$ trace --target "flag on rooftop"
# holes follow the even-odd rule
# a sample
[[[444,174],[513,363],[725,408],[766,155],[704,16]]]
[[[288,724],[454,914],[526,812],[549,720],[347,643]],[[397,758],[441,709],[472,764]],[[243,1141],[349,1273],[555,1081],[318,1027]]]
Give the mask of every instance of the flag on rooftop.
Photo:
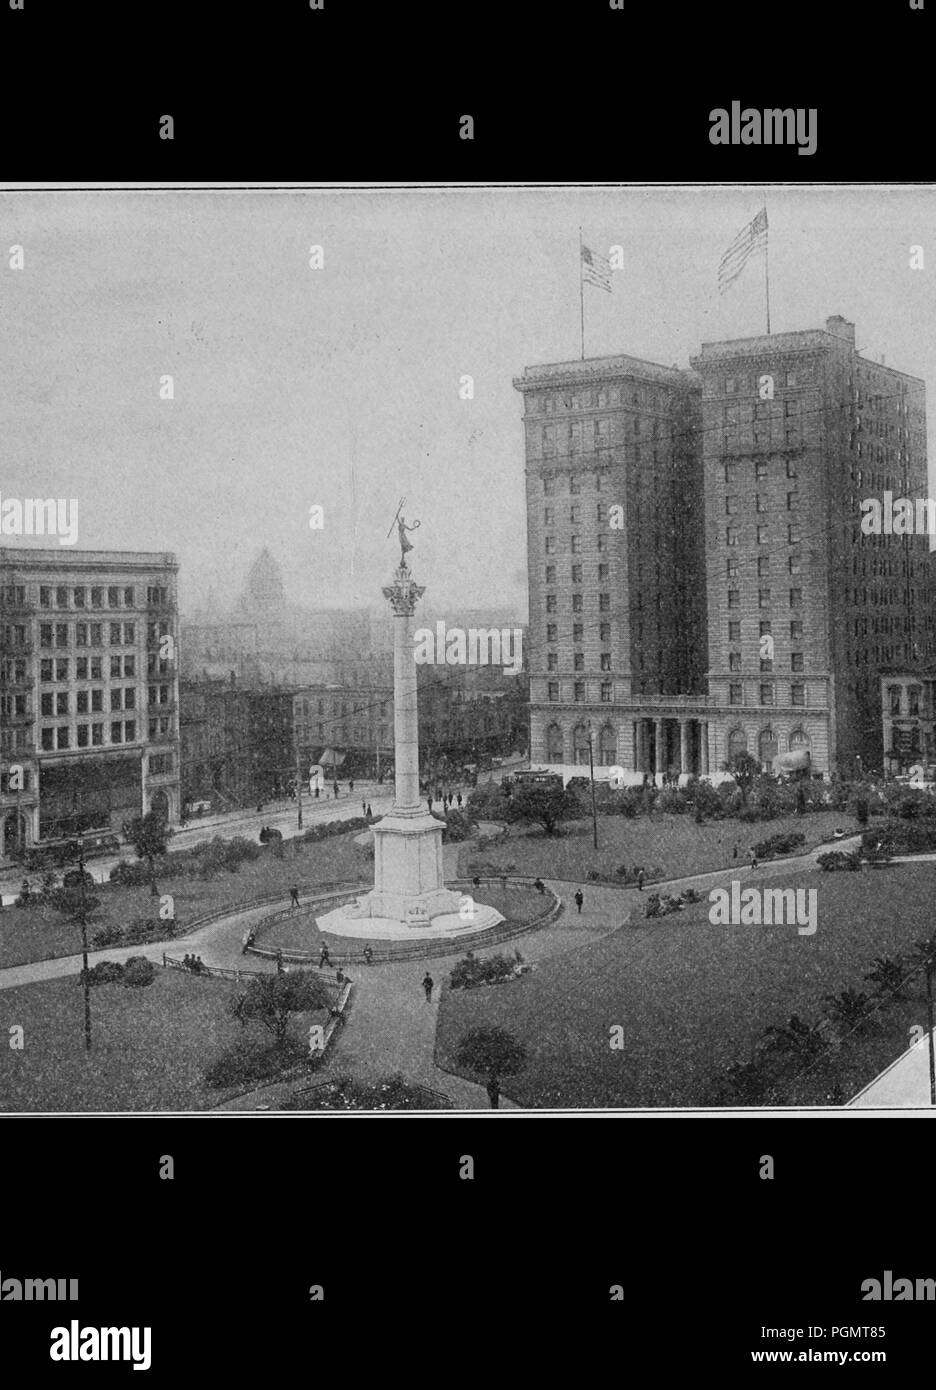
[[[607,259],[592,252],[587,246],[581,245],[581,270],[583,282],[588,283],[605,290],[611,293],[611,274],[610,265]]]
[[[722,257],[718,271],[718,282],[719,292],[723,293],[736,280],[743,270],[750,256],[756,251],[767,246],[768,228],[766,206],[756,216],[734,239]]]

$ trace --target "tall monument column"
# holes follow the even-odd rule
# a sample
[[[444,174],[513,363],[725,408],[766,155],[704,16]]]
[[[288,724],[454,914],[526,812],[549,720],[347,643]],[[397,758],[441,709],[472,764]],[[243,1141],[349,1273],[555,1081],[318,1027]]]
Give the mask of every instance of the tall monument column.
[[[374,889],[351,905],[338,908],[316,919],[322,931],[345,935],[403,938],[424,931],[432,935],[457,935],[486,928],[504,920],[490,905],[473,903],[445,887],[442,840],[444,824],[424,807],[419,790],[418,693],[412,622],[416,603],[425,589],[415,582],[405,559],[412,546],[405,534],[419,526],[407,527],[401,516],[398,523],[402,557],[390,584],[381,589],[394,614],[394,703],[395,793],[391,812],[373,825]]]

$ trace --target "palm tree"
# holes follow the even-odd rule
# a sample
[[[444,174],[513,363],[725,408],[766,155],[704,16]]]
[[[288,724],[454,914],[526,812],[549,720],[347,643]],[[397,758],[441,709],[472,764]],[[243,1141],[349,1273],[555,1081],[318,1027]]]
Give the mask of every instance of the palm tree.
[[[499,1077],[516,1075],[525,1066],[527,1059],[526,1049],[520,1041],[506,1030],[496,1027],[480,1027],[470,1031],[460,1040],[456,1053],[456,1064],[467,1070],[488,1075],[488,1090],[492,1108],[496,1108],[499,1095]]]
[[[897,999],[904,997],[908,971],[908,963],[903,955],[898,954],[894,956],[882,956],[875,958],[873,964],[874,968],[865,974],[864,978],[874,985],[877,993],[883,998]]]
[[[845,1030],[856,1027],[869,1020],[869,1010],[872,1002],[869,996],[864,992],[848,988],[836,994],[828,994],[822,997],[830,1004],[829,1013],[834,1022]]]
[[[789,1053],[804,1059],[818,1055],[827,1045],[827,1039],[820,1024],[807,1024],[796,1015],[792,1015],[784,1025],[777,1026],[771,1025],[764,1030],[764,1036],[769,1050]]]

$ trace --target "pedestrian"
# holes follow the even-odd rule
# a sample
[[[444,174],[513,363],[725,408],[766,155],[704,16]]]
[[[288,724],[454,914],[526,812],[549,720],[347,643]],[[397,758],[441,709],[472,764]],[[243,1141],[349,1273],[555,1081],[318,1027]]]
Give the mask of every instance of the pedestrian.
[[[738,847],[735,843],[733,850],[733,858],[736,859],[738,858]]]
[[[294,885],[290,890],[291,896],[291,905],[297,908],[300,906],[299,899],[299,891],[298,886]]]
[[[371,965],[373,961],[373,949],[368,943],[363,950],[363,954],[366,964]]]
[[[354,781],[350,779],[349,784],[349,795],[353,795],[354,789]]]
[[[502,893],[506,895],[507,879],[506,875],[502,874],[500,878]]]
[[[486,1087],[492,1109],[499,1108],[500,1089],[498,1080],[496,1076],[492,1074],[487,1082]]]
[[[462,804],[462,795],[460,791],[456,797],[458,809],[461,810]]]
[[[334,799],[338,799],[339,793],[339,784],[336,778],[333,784],[333,789]]]
[[[283,954],[281,949],[277,949],[275,958],[277,973],[282,975],[283,971]]]
[[[545,885],[541,879],[538,877],[535,881],[534,886],[541,895],[545,893]]]
[[[639,868],[637,875],[638,890],[642,893],[645,876],[643,868]]]
[[[367,802],[365,814],[368,820],[372,818],[372,811],[371,804]]]
[[[425,993],[426,1001],[431,1003],[432,991],[434,986],[434,982],[431,975],[427,972],[423,979],[422,983]]]
[[[579,888],[574,895],[574,900],[577,906],[579,916],[580,915],[584,901],[584,897],[582,892]]]
[[[330,962],[329,949],[327,943],[323,943],[320,951],[319,968],[323,968],[327,964],[330,968],[332,963]]]
[[[752,870],[756,870],[758,866],[757,857],[752,849],[751,868]]]
[[[475,875],[472,881],[474,886],[476,890],[480,888],[481,884],[481,880],[479,875]]]
[[[427,797],[428,810],[431,814],[432,811],[433,803],[431,795]]]
[[[314,796],[317,801],[320,795],[320,787],[317,782],[314,791]]]
[[[367,805],[366,800],[362,799],[362,816],[366,817],[367,813]]]

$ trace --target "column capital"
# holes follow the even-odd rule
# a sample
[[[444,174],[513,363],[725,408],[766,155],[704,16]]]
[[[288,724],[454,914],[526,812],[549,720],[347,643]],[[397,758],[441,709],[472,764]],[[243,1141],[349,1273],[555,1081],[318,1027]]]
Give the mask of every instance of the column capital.
[[[415,611],[415,605],[425,592],[425,586],[417,586],[404,560],[394,573],[393,582],[389,585],[382,588],[383,595],[389,601],[395,616],[412,616]]]

